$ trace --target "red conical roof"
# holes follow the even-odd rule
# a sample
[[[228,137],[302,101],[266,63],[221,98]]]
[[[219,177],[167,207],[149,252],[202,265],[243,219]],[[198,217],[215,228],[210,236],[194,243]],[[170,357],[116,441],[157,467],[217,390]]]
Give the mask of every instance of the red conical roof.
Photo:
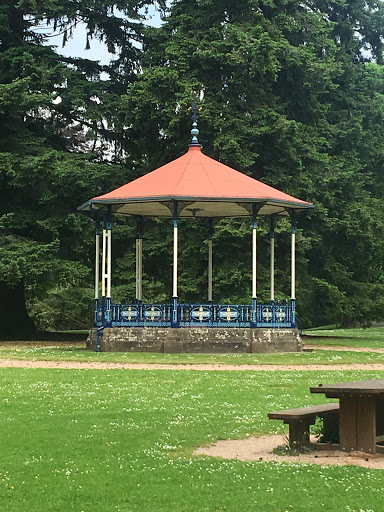
[[[126,215],[147,215],[171,217],[173,209],[172,202],[179,201],[179,217],[216,217],[249,216],[252,208],[252,203],[265,203],[258,213],[263,214],[285,214],[287,209],[304,209],[314,207],[311,203],[300,200],[250,177],[223,164],[203,154],[199,146],[190,146],[186,154],[153,171],[106,194],[94,198],[80,207],[81,210],[102,209],[107,205],[112,205],[114,213]]]

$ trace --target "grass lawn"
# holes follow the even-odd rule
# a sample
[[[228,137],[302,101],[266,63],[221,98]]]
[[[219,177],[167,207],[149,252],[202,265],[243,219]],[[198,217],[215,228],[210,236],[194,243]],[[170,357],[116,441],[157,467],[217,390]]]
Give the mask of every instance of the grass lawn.
[[[106,362],[143,363],[152,364],[158,363],[169,364],[189,364],[193,363],[208,364],[233,364],[237,365],[260,364],[293,364],[297,365],[322,364],[384,363],[384,353],[336,351],[317,350],[313,352],[295,353],[247,354],[172,354],[107,352],[101,353],[86,350],[85,345],[80,343],[63,345],[63,344],[36,346],[19,343],[6,342],[0,344],[0,358],[28,360],[71,361],[95,362],[93,361]]]
[[[337,329],[312,329],[304,331],[305,336],[304,341],[308,344],[313,343],[319,345],[326,345],[359,347],[378,348],[384,348],[384,327],[373,327],[371,328]]]
[[[325,467],[298,463],[294,457],[280,463],[245,462],[206,457],[192,457],[195,446],[220,439],[239,438],[254,434],[284,432],[281,422],[269,420],[266,415],[271,410],[324,402],[324,397],[310,394],[308,387],[320,383],[384,377],[384,372],[342,371],[316,372],[303,371],[287,372],[227,372],[136,370],[57,370],[1,368],[0,398],[3,412],[0,417],[1,445],[0,474],[0,500],[2,512],[99,511],[189,512],[242,511],[284,512],[289,511],[336,511],[379,512],[383,510],[382,493],[384,472],[348,466]]]

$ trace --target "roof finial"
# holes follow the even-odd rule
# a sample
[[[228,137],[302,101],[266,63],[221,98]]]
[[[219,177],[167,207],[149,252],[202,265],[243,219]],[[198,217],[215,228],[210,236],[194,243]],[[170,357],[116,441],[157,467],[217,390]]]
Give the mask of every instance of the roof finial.
[[[199,135],[199,131],[197,127],[198,113],[197,100],[197,96],[195,93],[194,100],[192,111],[193,112],[192,119],[193,121],[191,133],[192,137],[192,141],[190,145],[188,146],[200,146],[197,136]]]

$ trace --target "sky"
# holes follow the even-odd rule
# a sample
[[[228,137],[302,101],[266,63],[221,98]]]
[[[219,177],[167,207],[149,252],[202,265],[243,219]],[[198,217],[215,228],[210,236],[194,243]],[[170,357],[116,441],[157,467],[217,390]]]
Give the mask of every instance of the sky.
[[[69,38],[64,47],[62,47],[63,35],[61,34],[50,36],[47,42],[50,46],[56,46],[58,53],[68,57],[79,57],[92,60],[98,60],[102,64],[108,64],[111,59],[115,57],[114,55],[110,54],[104,44],[95,39],[90,40],[90,49],[86,50],[86,29],[84,24],[79,24],[74,30],[73,36]],[[161,25],[160,12],[150,5],[148,13],[148,18],[146,23],[151,26],[159,27]]]

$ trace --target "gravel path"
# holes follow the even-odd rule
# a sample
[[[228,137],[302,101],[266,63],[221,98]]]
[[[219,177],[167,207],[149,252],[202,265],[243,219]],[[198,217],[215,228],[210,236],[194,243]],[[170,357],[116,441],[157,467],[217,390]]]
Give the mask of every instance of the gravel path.
[[[210,371],[272,371],[283,370],[287,371],[308,370],[322,371],[337,370],[371,370],[384,371],[384,364],[366,363],[368,364],[316,365],[256,365],[252,364],[246,365],[216,364],[155,364],[127,363],[99,362],[59,361],[29,360],[0,359],[0,367],[36,368],[59,369],[92,369],[113,370],[117,369],[132,370],[187,370]]]

